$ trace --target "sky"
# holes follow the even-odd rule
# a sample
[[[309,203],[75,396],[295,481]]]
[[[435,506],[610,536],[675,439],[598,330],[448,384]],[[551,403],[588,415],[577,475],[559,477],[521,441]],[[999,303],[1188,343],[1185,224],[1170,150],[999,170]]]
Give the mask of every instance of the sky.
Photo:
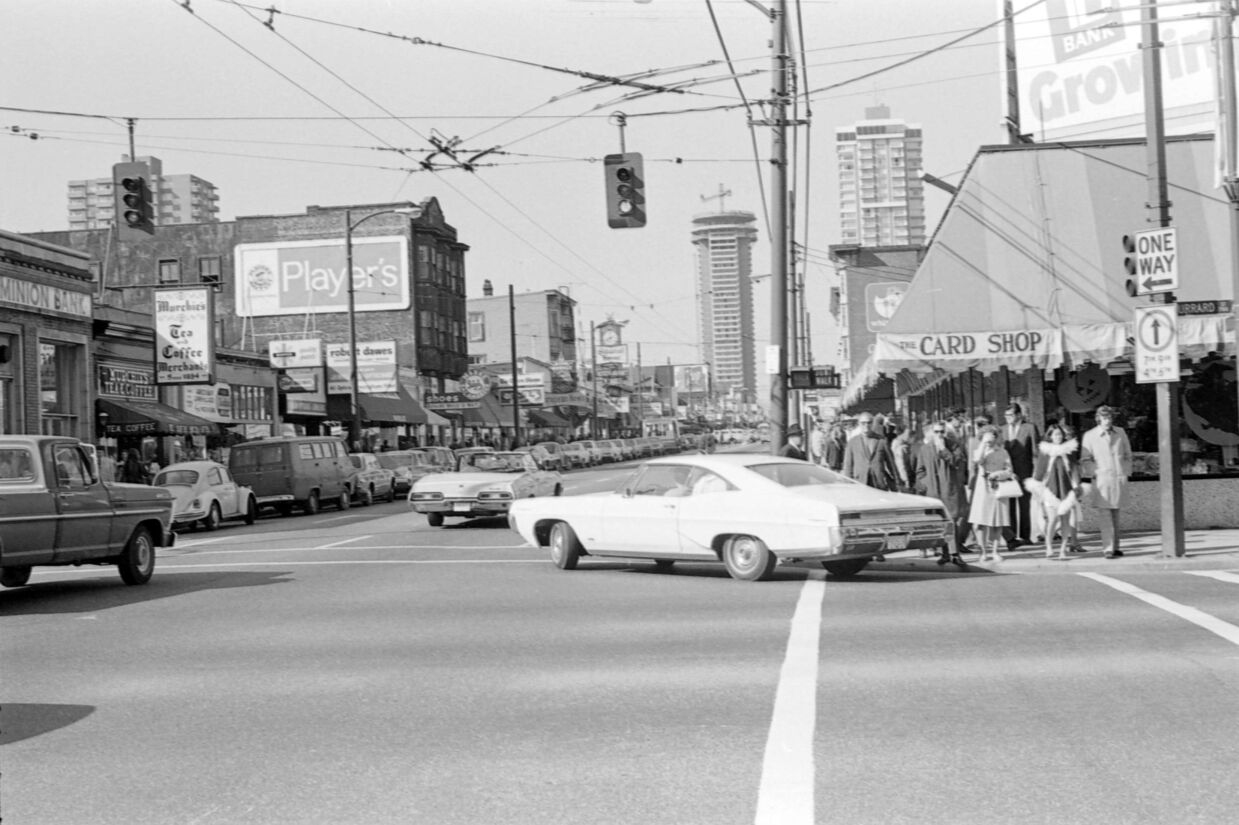
[[[478,298],[487,279],[498,293],[563,288],[576,300],[582,329],[611,317],[626,322],[626,342],[640,343],[643,364],[699,362],[691,219],[724,206],[753,212],[762,231],[754,250],[755,275],[769,274],[770,128],[748,123],[763,120],[771,86],[771,23],[750,0],[267,0],[5,0],[0,49],[0,227],[14,233],[66,229],[68,181],[105,177],[128,150],[126,118],[134,118],[137,154],[160,157],[165,174],[195,174],[219,187],[221,217],[303,213],[306,207],[436,199],[466,245],[468,295]],[[980,146],[1004,142],[998,26],[946,49],[943,45],[997,20],[996,0],[788,0],[802,98],[789,139],[794,155],[795,240],[807,250],[804,268],[814,363],[838,363],[838,336],[828,310],[829,287],[837,282],[826,249],[839,241],[834,131],[863,118],[866,106],[886,105],[893,116],[924,128],[924,171],[955,184]],[[620,150],[644,154],[648,223],[644,228],[610,229],[606,223],[602,157]],[[756,280],[757,361],[760,372],[769,338],[770,278]],[[473,171],[421,167],[433,143],[452,145],[462,160],[480,154]],[[929,230],[935,228],[948,202],[946,194],[926,186]],[[660,89],[647,93],[590,78],[638,75]],[[617,111],[627,115],[623,133],[615,123]]]

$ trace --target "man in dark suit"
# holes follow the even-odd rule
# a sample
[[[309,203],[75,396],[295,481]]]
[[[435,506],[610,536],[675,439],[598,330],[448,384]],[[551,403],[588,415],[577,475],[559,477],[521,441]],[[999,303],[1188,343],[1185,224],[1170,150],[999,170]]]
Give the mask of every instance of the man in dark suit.
[[[858,431],[849,439],[845,448],[842,470],[843,474],[876,489],[897,491],[898,481],[892,452],[885,438],[874,430],[874,416],[866,411],[858,416]]]
[[[1009,549],[1031,543],[1030,503],[1032,495],[1023,484],[1032,475],[1039,439],[1036,427],[1024,419],[1022,409],[1018,403],[1012,403],[1006,408],[1004,425],[1002,429],[1003,445],[1010,457],[1013,472],[1024,487],[1022,495],[1009,501],[1009,527],[1004,531]]]

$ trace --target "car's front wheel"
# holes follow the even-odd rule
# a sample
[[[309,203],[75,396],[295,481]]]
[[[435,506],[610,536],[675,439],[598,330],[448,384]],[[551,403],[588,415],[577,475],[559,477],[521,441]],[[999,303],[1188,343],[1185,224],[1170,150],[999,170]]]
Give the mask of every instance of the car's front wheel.
[[[247,501],[244,519],[244,524],[251,525],[256,522],[258,515],[258,507],[256,501],[252,496]]]
[[[848,577],[853,576],[861,572],[870,562],[870,558],[864,558],[860,559],[853,559],[829,562],[822,562],[822,567],[830,574],[837,577]]]
[[[351,508],[352,490],[346,486],[342,491],[337,501],[337,506],[340,511],[345,511]]]
[[[374,501],[374,494],[373,487],[367,486],[365,490],[362,493],[360,503],[364,506],[371,506]]]
[[[145,584],[152,578],[155,562],[155,545],[147,527],[139,526],[133,533],[118,562],[119,573],[123,581],[129,585]]]
[[[209,510],[207,515],[203,520],[203,526],[208,531],[214,531],[219,529],[222,521],[222,516],[220,508],[217,502],[213,502]]]
[[[777,558],[759,538],[747,535],[737,535],[728,539],[724,545],[722,554],[724,563],[729,574],[735,579],[745,581],[764,581],[770,577],[777,563]]]
[[[0,569],[0,584],[4,587],[18,587],[26,585],[30,578],[32,570],[31,566],[19,566]]]
[[[393,484],[388,487],[388,493],[386,499],[387,503],[391,503],[395,502],[397,496],[396,493],[395,485]]]
[[[555,565],[561,569],[572,570],[577,567],[582,551],[582,547],[572,527],[564,522],[557,522],[552,528],[549,538],[551,557]]]

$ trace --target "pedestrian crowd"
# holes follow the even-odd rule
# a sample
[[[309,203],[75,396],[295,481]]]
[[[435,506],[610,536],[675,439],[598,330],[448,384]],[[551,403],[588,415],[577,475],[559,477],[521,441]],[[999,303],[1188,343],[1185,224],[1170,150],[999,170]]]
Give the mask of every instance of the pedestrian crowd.
[[[941,500],[954,529],[937,563],[966,566],[960,554],[974,547],[980,561],[1002,562],[1003,553],[1044,541],[1045,558],[1068,559],[1070,553],[1083,553],[1078,534],[1082,505],[1089,504],[1099,511],[1103,557],[1120,558],[1119,520],[1132,467],[1132,452],[1127,436],[1115,423],[1115,409],[1103,405],[1094,412],[1095,426],[1079,437],[1066,419],[1051,421],[1042,434],[1017,402],[1003,409],[1003,423],[996,426],[988,414],[971,418],[960,408],[926,426],[894,428],[882,415],[862,411],[855,418],[855,426],[849,433],[841,422],[817,422],[806,443],[800,427],[790,427],[779,454],[811,461],[876,489],[929,496]]]

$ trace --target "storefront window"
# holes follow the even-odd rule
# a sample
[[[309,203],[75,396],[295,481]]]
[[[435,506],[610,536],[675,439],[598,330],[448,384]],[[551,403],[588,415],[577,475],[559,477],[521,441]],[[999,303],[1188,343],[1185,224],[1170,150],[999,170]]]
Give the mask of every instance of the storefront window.
[[[78,435],[78,411],[81,406],[81,389],[84,385],[83,366],[83,347],[79,345],[41,340],[39,344],[39,382],[43,435]]]
[[[16,349],[17,337],[6,334],[0,334],[0,434],[11,434],[19,431],[16,415],[17,406],[14,401],[16,382],[15,365],[18,359]]]

